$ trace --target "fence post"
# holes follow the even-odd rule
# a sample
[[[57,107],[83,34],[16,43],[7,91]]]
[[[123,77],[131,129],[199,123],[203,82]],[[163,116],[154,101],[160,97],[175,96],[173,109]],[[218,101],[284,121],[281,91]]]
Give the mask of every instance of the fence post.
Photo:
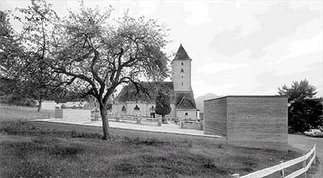
[[[183,129],[184,127],[184,121],[181,120],[180,123],[180,128]]]
[[[316,144],[314,144],[314,152],[313,153],[314,159],[313,163],[316,164]]]
[[[137,120],[136,124],[141,124],[141,118],[139,117],[136,118]]]
[[[305,168],[307,166],[306,161],[307,161],[306,158],[303,162],[303,163],[302,167]],[[307,171],[304,172],[304,177],[306,178],[307,176],[306,172],[307,174]],[[304,153],[304,155],[305,155],[305,154]]]
[[[280,173],[281,177],[282,178],[286,177],[285,176],[284,169],[285,168],[281,169]],[[280,161],[280,165],[281,164],[285,161]]]

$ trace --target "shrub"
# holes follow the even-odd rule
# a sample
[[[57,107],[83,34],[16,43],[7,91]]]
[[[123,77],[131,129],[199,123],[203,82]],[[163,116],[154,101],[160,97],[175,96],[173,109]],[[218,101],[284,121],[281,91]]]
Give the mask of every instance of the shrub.
[[[6,96],[1,96],[0,98],[0,102],[6,104],[12,105],[21,106],[36,107],[37,106],[37,102],[33,99],[25,98],[19,95],[4,95]]]

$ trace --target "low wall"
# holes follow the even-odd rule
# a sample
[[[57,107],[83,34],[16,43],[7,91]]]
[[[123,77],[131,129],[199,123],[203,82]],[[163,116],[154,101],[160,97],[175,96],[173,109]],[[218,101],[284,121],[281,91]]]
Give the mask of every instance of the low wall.
[[[90,121],[91,119],[91,110],[75,109],[55,109],[55,118],[62,118],[62,119],[67,121],[71,120],[76,121]]]
[[[55,110],[56,102],[54,101],[44,100],[46,101],[43,101],[41,105],[42,105],[42,109],[47,110]]]
[[[229,96],[225,97],[204,101],[205,115],[205,127],[204,134],[221,135],[226,137],[229,144],[246,147],[271,149],[286,150],[288,143],[288,135],[287,131],[288,125],[288,121],[287,98],[276,96]]]
[[[109,127],[109,132],[113,135],[117,137],[138,137],[141,139],[157,139],[161,141],[169,141],[186,142],[190,143],[191,142],[195,144],[199,144],[203,145],[205,143],[217,145],[225,145],[226,143],[226,138],[211,137],[200,135],[193,135],[176,133],[158,132],[147,131],[141,130],[137,130],[117,128],[113,128]],[[102,134],[102,127],[94,126],[81,125],[61,123],[54,122],[34,121],[33,123],[37,126],[43,128],[55,128],[58,130],[68,130],[66,131],[76,130],[79,132],[95,133]]]

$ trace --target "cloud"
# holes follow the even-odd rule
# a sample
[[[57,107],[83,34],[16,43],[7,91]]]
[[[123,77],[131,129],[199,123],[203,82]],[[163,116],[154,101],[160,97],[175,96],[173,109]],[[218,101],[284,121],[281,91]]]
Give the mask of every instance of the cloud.
[[[194,80],[192,84],[192,87],[196,97],[203,95],[207,93],[213,93],[219,95],[224,95],[232,93],[231,89],[238,86],[236,84],[228,82],[227,83],[223,83],[215,85],[209,83],[204,80],[197,80],[199,81]]]
[[[316,52],[322,52],[323,47],[322,42],[323,44],[323,38],[322,33],[319,34],[311,38],[297,40],[291,43],[289,47],[289,53],[286,55],[280,60],[277,62],[281,62],[289,58],[295,58],[301,56],[305,54]]]
[[[238,69],[245,68],[249,67],[248,66],[248,64],[244,63],[235,63],[217,62],[211,62],[213,63],[208,63],[204,65],[197,67],[196,72],[201,73],[210,74],[214,74],[222,71]]]
[[[284,38],[294,33],[300,27],[312,20],[320,17],[320,11],[310,11],[307,7],[303,7],[298,9],[293,9],[289,7],[288,3],[279,3],[269,7],[267,11],[261,14],[254,14],[254,18],[259,24],[260,28],[252,33],[246,35],[242,35],[242,29],[246,27],[243,26],[248,26],[248,24],[237,26],[231,29],[220,32],[215,35],[212,42],[210,43],[210,47],[216,49],[216,51],[227,55],[234,55],[245,49],[250,49],[255,57],[258,57],[264,54],[263,48],[280,38]]]
[[[156,8],[157,2],[155,1],[140,1],[138,2],[140,7],[142,8],[140,12],[141,12],[142,15],[148,15],[154,13],[156,11],[157,7]]]
[[[211,19],[209,16],[209,10],[208,3],[195,1],[191,2],[190,3],[189,1],[184,3],[184,8],[185,10],[190,12],[190,14],[185,20],[185,21],[187,24],[196,26],[201,24],[206,23],[211,21]]]
[[[298,61],[297,64],[291,63],[284,65],[279,65],[276,69],[272,69],[265,71],[261,73],[256,76],[256,84],[253,89],[252,93],[260,93],[273,92],[273,94],[277,94],[278,88],[284,85],[284,84],[289,85],[294,81],[298,81],[306,79],[309,80],[310,84],[316,87],[319,95],[318,96],[323,94],[322,79],[322,61],[311,62],[306,64],[306,60],[299,60],[305,58],[302,56],[298,58],[293,58],[294,61]],[[315,58],[315,54],[307,55],[306,58],[310,59]]]

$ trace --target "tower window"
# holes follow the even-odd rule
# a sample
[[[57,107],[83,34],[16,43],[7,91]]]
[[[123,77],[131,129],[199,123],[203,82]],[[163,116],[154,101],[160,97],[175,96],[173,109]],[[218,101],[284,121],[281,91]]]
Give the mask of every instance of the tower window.
[[[184,65],[183,61],[181,64],[182,65]]]
[[[139,111],[140,109],[137,104],[134,108],[134,110]]]
[[[182,85],[183,87],[183,82],[181,83]]]
[[[183,80],[183,75],[181,77]]]
[[[184,72],[183,68],[182,70],[181,68],[181,72]]]
[[[122,108],[122,111],[126,111],[126,107],[124,105]]]
[[[189,113],[185,113],[186,117],[188,114]]]

